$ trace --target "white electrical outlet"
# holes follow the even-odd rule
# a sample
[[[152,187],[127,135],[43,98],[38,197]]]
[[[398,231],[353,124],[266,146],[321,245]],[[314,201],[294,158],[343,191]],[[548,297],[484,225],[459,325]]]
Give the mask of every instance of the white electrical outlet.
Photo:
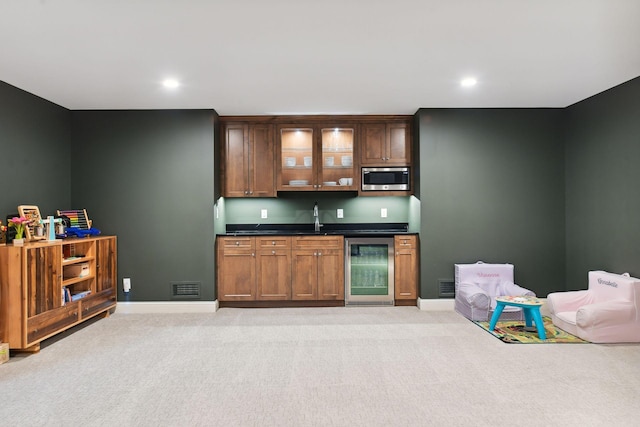
[[[131,287],[131,279],[129,278],[123,278],[123,289],[125,293],[130,291]]]
[[[387,208],[381,208],[381,213],[380,211],[381,218],[386,218],[387,216]]]
[[[343,209],[337,209],[337,218],[344,218],[344,214]]]
[[[268,217],[268,213],[267,209],[261,209],[261,219],[267,219]]]

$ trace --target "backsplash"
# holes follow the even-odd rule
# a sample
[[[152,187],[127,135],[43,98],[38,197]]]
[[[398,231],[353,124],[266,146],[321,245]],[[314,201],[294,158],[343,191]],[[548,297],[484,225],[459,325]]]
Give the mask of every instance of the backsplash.
[[[331,193],[317,193],[311,194],[287,193],[277,198],[227,198],[217,204],[221,211],[219,218],[229,224],[252,224],[313,223],[313,203],[318,202],[320,222],[325,223],[410,223],[410,228],[419,229],[419,225],[412,225],[410,219],[419,218],[419,212],[411,212],[419,208],[419,203],[411,203],[412,197],[355,197],[351,194]],[[337,209],[343,209],[344,218],[337,218]],[[381,218],[381,211],[384,207],[387,212],[387,218]],[[268,218],[261,218],[262,209],[266,209]]]

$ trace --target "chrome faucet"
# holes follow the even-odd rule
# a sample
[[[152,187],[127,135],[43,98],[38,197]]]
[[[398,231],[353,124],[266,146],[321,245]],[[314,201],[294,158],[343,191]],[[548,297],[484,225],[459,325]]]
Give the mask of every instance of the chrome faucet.
[[[313,209],[314,223],[314,228],[315,232],[319,232],[321,226],[319,222],[319,215],[318,204],[316,201]]]

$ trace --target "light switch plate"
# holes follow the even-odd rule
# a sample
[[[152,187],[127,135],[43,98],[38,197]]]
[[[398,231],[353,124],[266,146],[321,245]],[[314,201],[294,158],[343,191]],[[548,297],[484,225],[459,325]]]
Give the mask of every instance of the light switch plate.
[[[381,218],[386,218],[387,216],[387,208],[381,208],[381,213],[380,211]]]
[[[261,209],[261,219],[267,219],[268,217],[268,213],[267,209]]]
[[[337,218],[344,218],[344,214],[343,209],[337,209]]]

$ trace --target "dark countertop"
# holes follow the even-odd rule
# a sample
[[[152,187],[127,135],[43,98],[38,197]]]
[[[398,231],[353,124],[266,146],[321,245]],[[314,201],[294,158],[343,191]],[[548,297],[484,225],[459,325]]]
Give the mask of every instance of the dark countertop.
[[[314,224],[230,224],[226,226],[226,233],[222,235],[233,236],[287,235],[332,235],[355,236],[392,236],[400,234],[417,234],[415,233],[408,233],[408,223],[345,223],[323,224],[319,232],[314,232]]]

